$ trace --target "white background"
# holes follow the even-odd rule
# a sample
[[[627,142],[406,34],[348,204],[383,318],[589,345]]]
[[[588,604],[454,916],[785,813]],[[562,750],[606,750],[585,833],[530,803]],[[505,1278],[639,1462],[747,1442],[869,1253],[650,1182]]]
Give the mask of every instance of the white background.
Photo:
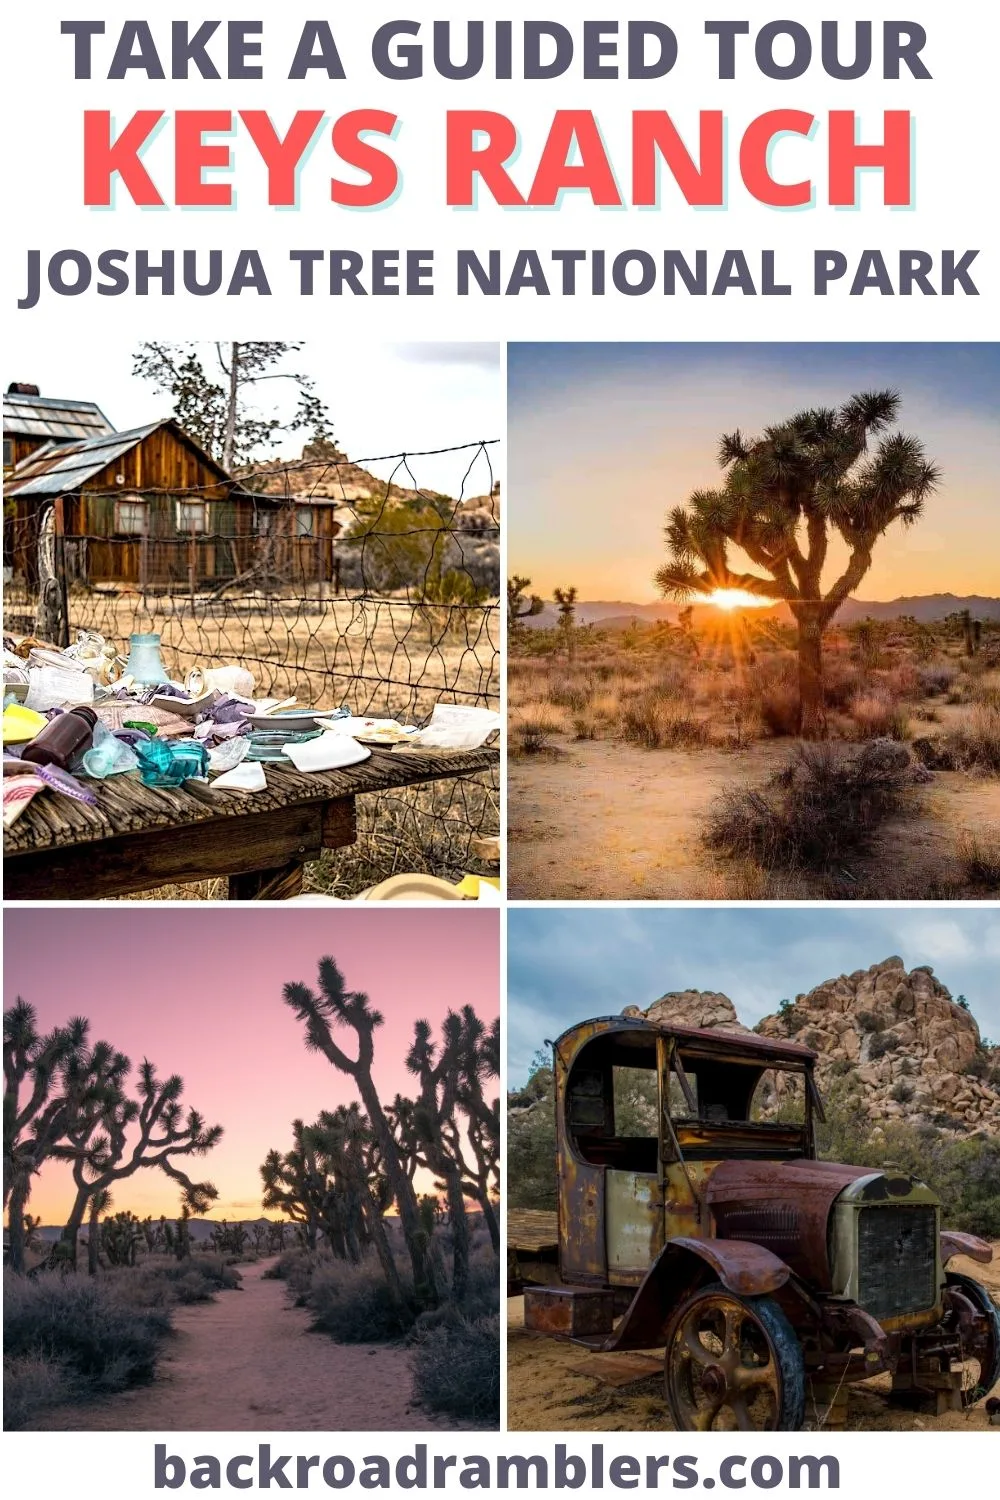
[[[429,4],[316,7],[293,0],[263,8],[259,0],[224,0],[206,12],[172,4],[145,8],[165,49],[170,18],[264,18],[264,80],[257,82],[150,82],[132,73],[126,81],[73,81],[71,39],[58,35],[63,14],[105,17],[109,34],[94,50],[106,73],[116,21],[135,15],[137,7],[105,0],[101,6],[23,5],[9,8],[5,22],[8,162],[5,177],[4,294],[10,311],[24,283],[24,250],[190,247],[261,248],[273,273],[271,298],[52,297],[19,318],[60,335],[142,326],[146,335],[240,334],[260,337],[475,338],[774,338],[982,339],[996,337],[998,280],[995,262],[995,109],[998,27],[994,8],[978,3],[877,0],[852,7],[750,2],[717,6],[566,4],[445,7]],[[330,117],[361,106],[388,109],[403,121],[391,150],[402,168],[403,187],[393,204],[374,211],[345,210],[328,202],[333,155],[325,129],[302,173],[300,210],[267,209],[263,168],[241,126],[235,139],[236,210],[137,209],[120,187],[115,211],[82,208],[82,111],[110,107],[120,125],[138,108],[267,108],[282,131],[296,108],[324,108]],[[729,208],[690,209],[665,170],[662,209],[599,210],[579,192],[566,194],[560,209],[501,209],[481,190],[478,210],[449,209],[445,203],[444,115],[447,108],[496,108],[519,123],[523,146],[512,173],[526,192],[556,108],[595,110],[621,184],[628,188],[630,110],[666,108],[694,151],[699,109],[723,109],[729,120]],[[405,16],[424,21],[469,17],[521,19],[560,19],[579,35],[579,20],[609,16],[666,19],[679,35],[680,55],[672,73],[660,82],[583,81],[578,62],[564,78],[548,82],[445,81],[432,74],[406,83],[381,79],[370,61],[370,38],[380,21]],[[502,248],[508,265],[519,247],[572,248],[708,250],[710,266],[724,249],[743,249],[753,268],[763,247],[777,247],[779,276],[797,289],[792,297],[607,296],[486,298],[454,296],[453,250]],[[702,34],[704,17],[749,19],[753,33],[764,20],[791,16],[813,25],[818,40],[818,16],[838,14],[875,23],[875,65],[867,78],[847,83],[826,78],[817,59],[799,81],[773,81],[758,76],[748,39],[740,39],[737,80],[717,80],[717,41]],[[881,173],[862,173],[862,206],[856,211],[825,207],[825,116],[830,107],[857,111],[864,141],[880,140],[884,108],[910,109],[916,121],[916,204],[908,211],[881,206]],[[900,248],[939,250],[980,249],[974,270],[980,297],[848,297],[846,283],[824,300],[811,296],[812,251],[841,248],[852,262],[863,249],[880,248],[893,266]],[[425,298],[297,298],[287,249],[297,248],[435,248],[438,264],[436,296]],[[774,211],[751,200],[738,177],[738,144],[743,128],[757,114],[780,106],[809,110],[821,119],[815,141],[786,138],[774,148],[774,174],[787,181],[813,176],[818,206],[800,211]],[[318,13],[330,17],[349,78],[289,83],[286,76],[303,20]],[[881,19],[906,17],[925,25],[931,81],[881,80]],[[168,125],[144,158],[161,188],[171,181],[172,149]]]

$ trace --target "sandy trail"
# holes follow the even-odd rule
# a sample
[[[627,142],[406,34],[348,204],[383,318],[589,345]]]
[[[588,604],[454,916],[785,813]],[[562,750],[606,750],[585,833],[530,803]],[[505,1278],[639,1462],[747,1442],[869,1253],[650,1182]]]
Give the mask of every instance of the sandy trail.
[[[700,843],[708,807],[726,786],[759,786],[791,755],[791,741],[758,742],[737,755],[723,750],[648,750],[610,741],[570,742],[556,754],[509,761],[509,895],[514,899],[568,900],[581,899],[727,899],[734,893],[726,886],[732,863],[715,857]],[[954,848],[961,830],[1000,826],[1000,780],[940,771],[913,801],[913,812],[885,823],[875,853],[864,863],[865,874],[895,899],[901,878],[913,893],[933,894],[938,883],[959,878]],[[788,896],[809,895],[806,889]]]
[[[587,1353],[581,1347],[524,1331],[523,1297],[508,1298],[508,1426],[510,1430],[619,1432],[671,1430],[660,1373],[624,1387],[612,1388],[586,1373]],[[984,1400],[971,1409],[937,1416],[892,1404],[886,1399],[891,1382],[889,1376],[879,1376],[850,1388],[847,1424],[849,1430],[990,1431]],[[949,1266],[987,1284],[995,1300],[1000,1298],[1000,1242],[996,1242],[994,1263],[984,1266],[958,1256]]]
[[[272,1259],[241,1267],[242,1290],[218,1292],[214,1303],[177,1308],[173,1319],[177,1336],[169,1341],[153,1383],[85,1406],[63,1407],[47,1413],[34,1425],[43,1430],[240,1431],[453,1430],[465,1424],[428,1413],[412,1402],[409,1352],[401,1346],[337,1344],[325,1334],[310,1332],[308,1312],[287,1306],[285,1283],[262,1278]]]

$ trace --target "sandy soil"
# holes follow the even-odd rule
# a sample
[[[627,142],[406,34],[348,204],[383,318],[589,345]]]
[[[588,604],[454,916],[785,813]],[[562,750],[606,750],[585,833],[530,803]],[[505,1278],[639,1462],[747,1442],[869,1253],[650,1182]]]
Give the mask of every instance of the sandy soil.
[[[759,785],[789,757],[790,741],[758,743],[737,754],[720,750],[646,750],[619,743],[599,740],[572,742],[570,749],[508,761],[509,895],[515,899],[721,899],[740,894],[727,883],[731,867],[701,847],[701,833],[708,806],[725,786]],[[952,772],[938,772],[933,782],[919,791],[918,811],[885,826],[878,852],[868,862],[867,873],[878,879],[883,871],[892,890],[904,870],[911,896],[957,877],[953,850],[960,830],[1000,823],[1000,781]]]
[[[511,1430],[572,1431],[653,1431],[670,1429],[659,1370],[653,1373],[649,1358],[663,1355],[661,1350],[623,1357],[635,1361],[638,1373],[650,1369],[650,1375],[626,1386],[612,1387],[586,1373],[589,1357],[582,1347],[525,1332],[523,1324],[523,1297],[508,1299],[508,1426]],[[891,1405],[887,1399],[890,1377],[880,1376],[851,1388],[849,1399],[848,1428],[854,1430],[985,1430],[989,1426],[983,1402],[966,1412],[949,1412],[940,1417]],[[993,1297],[1000,1301],[1000,1244],[994,1244],[995,1261],[988,1267],[957,1257],[949,1268],[971,1275],[990,1287]]]
[[[310,1332],[308,1312],[287,1306],[285,1283],[261,1279],[272,1259],[241,1267],[242,1290],[219,1293],[213,1303],[177,1308],[174,1320],[177,1337],[170,1342],[153,1383],[86,1406],[54,1409],[36,1424],[42,1430],[171,1431],[252,1431],[453,1430],[465,1424],[424,1412],[412,1402],[409,1354],[402,1346],[337,1344],[325,1334]]]

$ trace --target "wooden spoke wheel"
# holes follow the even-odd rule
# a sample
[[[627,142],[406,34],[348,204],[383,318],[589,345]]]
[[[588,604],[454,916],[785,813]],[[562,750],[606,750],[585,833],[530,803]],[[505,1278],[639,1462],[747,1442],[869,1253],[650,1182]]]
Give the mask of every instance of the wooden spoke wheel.
[[[969,1407],[991,1393],[1000,1380],[1000,1312],[985,1286],[973,1278],[959,1273],[946,1273],[947,1285],[956,1289],[973,1305],[978,1315],[974,1329],[963,1335],[962,1386],[962,1405]]]
[[[696,1290],[678,1306],[667,1331],[665,1362],[666,1397],[673,1422],[679,1430],[704,1431],[744,1430],[752,1431],[797,1430],[802,1424],[805,1401],[804,1365],[801,1347],[788,1319],[776,1302],[766,1297],[739,1297],[719,1283],[711,1283]]]

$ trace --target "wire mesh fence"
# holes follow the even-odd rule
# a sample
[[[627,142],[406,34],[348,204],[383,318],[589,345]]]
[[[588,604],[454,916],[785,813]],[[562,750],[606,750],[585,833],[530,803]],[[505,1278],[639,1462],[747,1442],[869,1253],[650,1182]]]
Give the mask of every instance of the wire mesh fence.
[[[70,645],[83,631],[101,634],[124,654],[131,634],[157,633],[167,671],[181,683],[192,669],[239,663],[254,673],[257,695],[420,723],[439,702],[496,708],[499,702],[499,492],[487,441],[442,450],[461,457],[464,474],[457,496],[446,496],[418,484],[420,455],[379,456],[387,478],[376,481],[359,460],[307,449],[301,461],[262,464],[220,496],[217,487],[96,487],[44,501],[9,493],[5,502],[4,635]],[[359,843],[310,870],[312,884],[342,894],[401,870],[421,869],[444,875],[484,868],[482,839],[499,833],[499,779],[495,773],[359,800]]]

